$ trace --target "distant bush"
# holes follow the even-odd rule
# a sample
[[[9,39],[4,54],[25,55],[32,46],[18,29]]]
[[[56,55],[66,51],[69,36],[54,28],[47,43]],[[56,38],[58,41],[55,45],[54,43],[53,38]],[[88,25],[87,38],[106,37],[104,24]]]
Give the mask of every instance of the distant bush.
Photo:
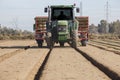
[[[116,34],[89,34],[89,39],[120,39],[120,35]]]
[[[120,20],[117,20],[110,23],[109,22],[108,24],[106,20],[101,20],[99,24],[97,25],[99,26],[95,26],[94,24],[91,24],[89,27],[89,33],[93,33],[106,34],[118,34],[119,36],[120,32]]]
[[[13,40],[22,39],[34,39],[34,33],[26,30],[22,31],[23,30],[17,30],[10,28],[4,27],[0,27],[0,40],[13,39]]]

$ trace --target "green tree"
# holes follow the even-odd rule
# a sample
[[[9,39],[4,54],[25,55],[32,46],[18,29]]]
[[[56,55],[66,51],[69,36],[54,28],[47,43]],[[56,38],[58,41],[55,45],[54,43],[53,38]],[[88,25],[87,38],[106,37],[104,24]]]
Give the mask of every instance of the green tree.
[[[120,34],[120,21],[118,20],[115,22],[113,22],[113,25],[115,29],[115,33],[118,34]]]
[[[109,26],[109,33],[114,33],[115,31],[115,26],[114,28],[113,23],[110,23]]]
[[[107,26],[107,21],[106,20],[101,20],[99,25],[98,23],[98,32],[101,33],[107,33],[107,29],[109,29],[105,26]]]

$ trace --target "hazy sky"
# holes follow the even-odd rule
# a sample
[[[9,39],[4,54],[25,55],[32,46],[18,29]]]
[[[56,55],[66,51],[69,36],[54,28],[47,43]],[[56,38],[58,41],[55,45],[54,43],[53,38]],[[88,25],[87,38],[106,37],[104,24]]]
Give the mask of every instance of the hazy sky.
[[[115,20],[120,19],[120,0],[4,0],[0,0],[0,23],[2,26],[13,27],[11,28],[16,28],[17,25],[17,28],[24,30],[28,30],[33,31],[34,17],[37,16],[42,16],[42,15],[46,16],[48,14],[44,13],[44,7],[48,6],[49,5],[56,5],[54,4],[59,5],[57,4],[61,5],[62,3],[62,5],[66,4],[70,5],[76,3],[76,6],[80,7],[80,1],[82,1],[83,9],[83,16],[89,16],[89,24],[93,24],[92,23],[96,25],[100,22],[101,19],[106,19],[106,14],[105,9],[106,5],[105,7],[107,1],[109,2],[109,22],[113,21],[117,21]],[[78,13],[77,15],[79,15]]]

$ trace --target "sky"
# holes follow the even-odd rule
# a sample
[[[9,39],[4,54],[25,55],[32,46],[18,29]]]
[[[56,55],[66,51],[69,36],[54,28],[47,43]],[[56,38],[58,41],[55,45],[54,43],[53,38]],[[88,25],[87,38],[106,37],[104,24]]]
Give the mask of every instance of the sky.
[[[37,16],[47,16],[47,13],[44,13],[44,8],[48,6],[49,5],[73,5],[75,2],[76,6],[76,7],[80,7],[80,2],[82,2],[82,16],[89,16],[89,25],[92,24],[98,25],[102,19],[106,19],[106,2],[108,1],[109,6],[108,7],[109,18],[109,22],[112,22],[117,20],[118,18],[120,21],[120,0],[0,0],[0,22],[1,26],[4,26],[12,28],[26,30],[33,31],[34,18]],[[81,14],[75,14],[78,16]]]

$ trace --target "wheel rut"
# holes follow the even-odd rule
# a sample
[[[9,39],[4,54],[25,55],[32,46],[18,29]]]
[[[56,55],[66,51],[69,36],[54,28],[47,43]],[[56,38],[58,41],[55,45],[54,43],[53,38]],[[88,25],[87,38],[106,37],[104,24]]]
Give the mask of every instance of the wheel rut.
[[[64,48],[59,47],[55,47],[50,51],[49,55],[46,60],[43,66],[41,67],[40,68],[38,72],[36,77],[33,79],[36,80],[64,80],[68,79],[73,80],[95,80],[100,79],[100,80],[104,79],[107,80],[111,80],[111,78],[106,75],[103,71],[98,68],[98,66],[95,66],[92,62],[92,65],[90,59],[86,59],[86,57],[81,54],[81,52],[76,49],[76,50],[70,47],[62,47]]]

